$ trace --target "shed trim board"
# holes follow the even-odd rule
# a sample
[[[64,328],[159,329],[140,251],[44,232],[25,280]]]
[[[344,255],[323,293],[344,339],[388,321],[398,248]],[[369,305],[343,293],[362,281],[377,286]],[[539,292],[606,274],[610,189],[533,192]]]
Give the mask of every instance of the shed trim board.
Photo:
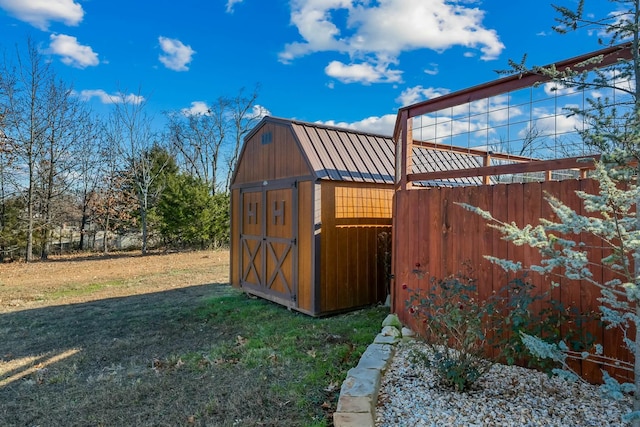
[[[310,175],[307,176],[303,176],[292,178],[285,178],[266,181],[259,181],[240,184],[235,184],[231,186],[231,190],[236,189],[244,189],[253,187],[258,188],[256,187],[277,186],[289,185],[295,182],[315,181],[315,177]]]
[[[322,227],[320,214],[322,205],[321,190],[319,179],[312,184],[312,208],[311,213],[312,235],[312,245],[313,251],[311,255],[313,262],[312,276],[311,277],[314,284],[312,291],[312,305],[314,313],[319,313],[321,309],[321,292],[320,288],[321,278],[321,270],[320,266],[321,260],[321,253]]]

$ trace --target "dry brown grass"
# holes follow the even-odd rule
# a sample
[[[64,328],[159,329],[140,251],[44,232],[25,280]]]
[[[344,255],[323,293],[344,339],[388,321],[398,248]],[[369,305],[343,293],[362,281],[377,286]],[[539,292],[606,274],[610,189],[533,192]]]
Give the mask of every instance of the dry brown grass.
[[[20,262],[0,264],[0,313],[59,304],[77,303],[114,297],[144,294],[209,283],[228,283],[229,251],[202,251],[197,252],[163,253],[152,253],[145,256],[131,252],[102,255],[63,256],[51,257],[49,261],[28,263]]]

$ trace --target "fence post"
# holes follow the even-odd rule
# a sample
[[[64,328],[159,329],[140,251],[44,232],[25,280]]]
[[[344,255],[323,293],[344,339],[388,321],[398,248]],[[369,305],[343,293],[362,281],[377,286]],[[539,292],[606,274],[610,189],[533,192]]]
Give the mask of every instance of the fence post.
[[[491,158],[492,152],[488,150],[484,156],[484,166],[487,167],[491,166]],[[484,185],[490,185],[491,183],[491,176],[489,175],[484,175],[483,177],[483,181]]]
[[[401,112],[401,118],[400,122],[401,124],[400,151],[396,165],[398,168],[400,173],[399,182],[401,190],[406,190],[408,185],[407,174],[411,172],[412,166],[413,134],[412,130],[413,118],[409,117],[409,113],[406,109]]]

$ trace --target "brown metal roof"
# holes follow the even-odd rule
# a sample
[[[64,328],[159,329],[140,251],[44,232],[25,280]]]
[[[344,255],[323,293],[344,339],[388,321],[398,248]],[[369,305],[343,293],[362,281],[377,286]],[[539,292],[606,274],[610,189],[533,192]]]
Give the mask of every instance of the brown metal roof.
[[[317,179],[339,181],[393,184],[395,180],[395,146],[391,137],[314,123],[278,118],[267,116],[244,139],[248,140],[265,122],[270,122],[290,126]],[[416,167],[415,172],[437,171],[475,167],[479,166],[478,160],[473,156],[452,152],[422,148],[414,152],[414,157],[421,166]],[[475,182],[475,178],[470,178],[465,181]]]
[[[412,173],[438,172],[446,170],[456,170],[477,168],[483,165],[483,159],[477,156],[469,155],[452,151],[414,147],[413,150],[413,162]],[[481,185],[483,180],[479,177],[465,177],[463,178],[449,179],[433,182],[418,182],[413,184],[426,186],[475,185]]]
[[[265,123],[270,122],[290,127],[301,149],[317,179],[327,180],[393,184],[395,179],[394,150],[394,145],[391,137],[357,131],[350,129],[300,121],[266,116],[245,138],[247,142]]]

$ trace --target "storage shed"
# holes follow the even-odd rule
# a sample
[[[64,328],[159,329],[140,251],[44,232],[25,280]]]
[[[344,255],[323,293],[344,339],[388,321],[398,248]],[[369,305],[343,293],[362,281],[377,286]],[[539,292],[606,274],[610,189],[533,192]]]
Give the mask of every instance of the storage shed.
[[[389,268],[394,166],[394,147],[391,138],[345,129],[266,116],[246,137],[232,180],[231,227],[231,283],[247,292],[279,303],[299,311],[315,316],[341,311],[384,301],[388,292],[387,275]]]
[[[266,116],[246,137],[231,183],[231,283],[247,292],[314,316],[324,315],[384,301],[388,293],[391,254],[392,202],[394,192],[395,148],[392,138],[347,129]],[[436,149],[416,150],[415,171],[467,168],[480,166],[476,157]]]

